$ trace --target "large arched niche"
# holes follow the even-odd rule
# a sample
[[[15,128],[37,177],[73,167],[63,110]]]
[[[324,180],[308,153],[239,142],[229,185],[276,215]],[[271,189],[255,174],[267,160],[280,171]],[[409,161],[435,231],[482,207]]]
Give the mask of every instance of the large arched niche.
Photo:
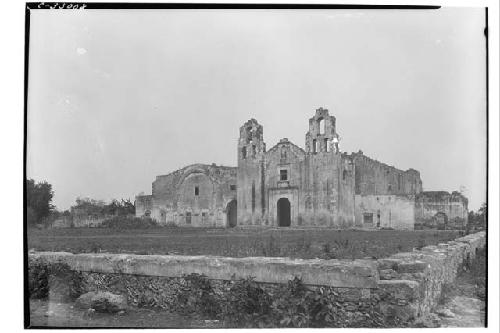
[[[226,209],[227,226],[229,227],[233,227],[237,226],[237,199],[233,199],[227,204]]]
[[[214,195],[215,189],[213,181],[205,173],[199,172],[193,172],[184,177],[178,188],[178,207],[182,209],[182,207],[190,207],[196,210],[199,209],[211,209],[213,205]]]

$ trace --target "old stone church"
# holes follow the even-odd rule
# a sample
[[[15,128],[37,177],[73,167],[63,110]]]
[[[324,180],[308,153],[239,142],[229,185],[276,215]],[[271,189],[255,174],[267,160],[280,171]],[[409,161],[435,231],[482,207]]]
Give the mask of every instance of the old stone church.
[[[441,228],[463,228],[467,220],[467,199],[457,192],[423,192],[419,171],[412,169],[404,171],[369,158],[360,151],[349,155],[340,151],[336,120],[326,109],[319,108],[309,122],[309,130],[305,136],[305,150],[284,138],[267,151],[263,136],[263,127],[253,118],[240,127],[237,167],[220,166],[213,164],[194,164],[166,175],[157,176],[152,185],[152,194],[136,196],[136,217],[150,216],[161,224],[175,224],[181,226],[220,227],[250,226],[273,227],[290,227],[310,226],[334,228],[344,228],[357,227],[370,229],[377,228],[411,229],[428,227]]]

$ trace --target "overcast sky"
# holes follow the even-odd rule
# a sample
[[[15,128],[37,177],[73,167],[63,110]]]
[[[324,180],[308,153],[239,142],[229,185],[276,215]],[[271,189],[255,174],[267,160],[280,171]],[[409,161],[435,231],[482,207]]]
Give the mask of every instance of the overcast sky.
[[[254,118],[264,126],[264,138],[269,150],[283,136],[303,148],[309,119],[321,105],[337,118],[337,129],[342,138],[341,150],[349,152],[362,150],[366,155],[404,170],[414,168],[420,171],[424,190],[458,190],[463,185],[474,211],[486,198],[486,134],[484,9],[448,8],[438,10],[245,10],[87,10],[81,11],[35,10],[31,12],[29,65],[27,174],[29,178],[51,182],[55,191],[54,202],[59,209],[68,209],[78,196],[109,200],[113,198],[133,198],[140,192],[151,193],[151,184],[155,177],[193,163],[213,163],[236,166],[238,129],[247,119]]]

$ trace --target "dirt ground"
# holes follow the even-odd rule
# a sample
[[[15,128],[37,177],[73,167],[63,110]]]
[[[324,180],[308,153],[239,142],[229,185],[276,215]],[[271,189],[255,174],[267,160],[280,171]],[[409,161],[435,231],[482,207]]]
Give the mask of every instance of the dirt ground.
[[[200,319],[185,317],[176,314],[163,311],[142,308],[130,307],[126,312],[118,314],[98,313],[74,308],[72,303],[60,303],[38,300],[30,300],[30,328],[45,327],[63,327],[67,328],[76,327],[113,327],[122,328],[126,327],[171,328],[220,328],[222,323],[215,321],[207,321]]]

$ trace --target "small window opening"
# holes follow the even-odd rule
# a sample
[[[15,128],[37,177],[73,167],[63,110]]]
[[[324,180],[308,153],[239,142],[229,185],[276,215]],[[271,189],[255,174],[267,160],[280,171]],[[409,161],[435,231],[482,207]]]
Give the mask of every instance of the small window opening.
[[[242,150],[242,158],[245,159],[247,158],[247,151],[246,147],[243,147]]]
[[[194,191],[195,196],[198,196],[199,194],[199,187],[197,186],[195,186]]]
[[[316,139],[313,139],[313,153],[317,153],[318,152],[317,141]]]
[[[230,190],[234,191],[235,189],[236,191],[236,185],[232,184],[231,186],[230,184]]]
[[[342,179],[345,180],[346,180],[347,176],[347,170],[343,170],[343,172]]]
[[[256,146],[254,145],[252,145],[252,156],[255,157],[256,155]]]
[[[372,224],[373,222],[373,213],[364,213],[363,216],[363,220],[364,224]]]
[[[283,181],[287,181],[288,179],[288,170],[284,169],[282,170],[280,170],[280,180]]]
[[[329,141],[326,137],[324,140],[324,150],[325,152],[329,152],[330,151],[329,148]]]
[[[325,134],[326,124],[325,120],[322,117],[319,121],[319,134]]]
[[[392,191],[392,186],[390,183],[388,186],[388,191]]]

